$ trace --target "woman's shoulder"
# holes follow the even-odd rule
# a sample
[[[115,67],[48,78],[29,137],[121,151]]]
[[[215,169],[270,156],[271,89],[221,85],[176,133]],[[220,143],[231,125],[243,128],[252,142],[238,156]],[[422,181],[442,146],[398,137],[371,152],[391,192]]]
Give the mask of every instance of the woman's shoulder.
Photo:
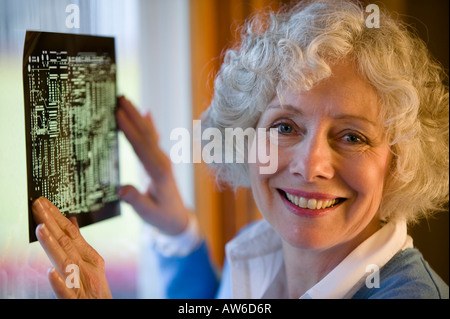
[[[449,287],[429,265],[424,259],[420,251],[414,248],[410,248],[404,250],[393,257],[385,266],[380,269],[380,281],[379,288],[369,288],[365,286],[359,289],[353,297],[355,299],[449,299]]]

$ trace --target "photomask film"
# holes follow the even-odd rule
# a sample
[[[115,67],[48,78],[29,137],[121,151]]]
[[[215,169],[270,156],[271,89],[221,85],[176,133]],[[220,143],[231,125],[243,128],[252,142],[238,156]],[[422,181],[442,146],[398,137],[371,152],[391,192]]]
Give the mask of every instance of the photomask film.
[[[33,219],[31,207],[32,201],[40,196],[48,198],[67,217],[76,216],[80,226],[91,224],[120,214],[120,207],[117,192],[119,185],[118,136],[115,115],[117,105],[116,92],[116,72],[114,38],[72,34],[26,31],[23,61],[23,75],[26,139],[29,228],[29,242],[36,241],[35,231],[36,225]]]

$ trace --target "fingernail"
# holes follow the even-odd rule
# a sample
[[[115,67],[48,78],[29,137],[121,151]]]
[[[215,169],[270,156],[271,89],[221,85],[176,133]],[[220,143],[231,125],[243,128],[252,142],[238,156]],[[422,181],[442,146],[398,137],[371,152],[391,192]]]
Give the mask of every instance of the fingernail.
[[[126,190],[124,187],[120,187],[117,192],[117,196],[118,194],[119,198],[123,198],[124,194],[125,196]]]
[[[53,267],[52,267],[48,269],[47,274],[48,275],[53,275],[56,269]]]
[[[44,207],[44,198],[42,197],[40,197],[35,200],[34,200],[32,204],[32,208],[35,212],[39,213],[43,213],[45,212],[45,208],[46,204]]]
[[[39,224],[36,229],[36,232],[41,234],[42,235],[46,236],[47,234],[48,236],[48,231],[46,225],[42,223],[43,224]]]

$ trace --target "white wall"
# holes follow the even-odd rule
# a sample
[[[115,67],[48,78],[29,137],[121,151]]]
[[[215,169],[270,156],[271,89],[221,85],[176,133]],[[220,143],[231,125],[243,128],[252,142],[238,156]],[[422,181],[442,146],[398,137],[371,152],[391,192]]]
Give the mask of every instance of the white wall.
[[[192,125],[191,104],[190,42],[189,23],[189,1],[183,0],[160,0],[156,1],[140,0],[140,25],[141,37],[140,41],[141,99],[141,110],[150,112],[158,131],[160,139],[160,146],[168,154],[175,141],[170,141],[170,133],[172,129],[179,127],[190,129]],[[142,241],[141,259],[138,286],[139,296],[145,298],[151,298],[160,297],[158,283],[158,274],[154,272],[156,268],[149,246],[151,245],[151,229],[144,229]],[[177,164],[173,166],[181,194],[186,205],[192,208],[194,204],[192,164]]]

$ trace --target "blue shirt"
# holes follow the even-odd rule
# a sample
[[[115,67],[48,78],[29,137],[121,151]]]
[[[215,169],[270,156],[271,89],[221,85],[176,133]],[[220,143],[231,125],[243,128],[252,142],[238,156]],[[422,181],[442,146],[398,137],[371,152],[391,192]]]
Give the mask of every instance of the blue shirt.
[[[431,268],[417,249],[413,248],[406,248],[393,256],[381,267],[379,275],[379,288],[374,287],[370,288],[366,285],[362,284],[351,297],[357,299],[444,299],[449,299],[449,287]],[[210,261],[206,243],[202,242],[196,249],[186,256],[182,257],[168,257],[158,253],[158,263],[161,270],[161,282],[166,298],[213,298],[218,296],[222,298],[232,298],[231,282],[232,278],[229,265],[226,261],[223,271],[220,286],[217,274]]]
[[[380,271],[380,288],[368,288],[364,286],[358,290],[352,298],[357,299],[449,299],[449,287],[435,272],[424,259],[421,253],[416,248],[410,248],[403,251],[393,257]]]

